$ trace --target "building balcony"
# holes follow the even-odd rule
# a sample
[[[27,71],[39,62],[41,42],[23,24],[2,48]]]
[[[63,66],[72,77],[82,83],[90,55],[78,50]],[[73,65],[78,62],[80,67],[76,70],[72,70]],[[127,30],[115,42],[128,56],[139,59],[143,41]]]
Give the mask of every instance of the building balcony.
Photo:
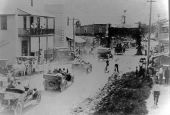
[[[48,36],[56,34],[55,33],[55,29],[35,29],[25,28],[27,29],[22,28],[18,28],[18,36]]]

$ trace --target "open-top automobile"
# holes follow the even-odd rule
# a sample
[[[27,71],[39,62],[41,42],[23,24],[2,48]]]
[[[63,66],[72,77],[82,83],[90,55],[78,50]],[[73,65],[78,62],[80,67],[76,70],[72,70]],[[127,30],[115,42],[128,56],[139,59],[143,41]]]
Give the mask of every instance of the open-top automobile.
[[[12,87],[11,87],[0,91],[0,112],[9,111],[7,110],[12,110],[14,111],[14,115],[21,115],[23,110],[23,108],[27,107],[27,106],[35,104],[35,105],[40,103],[41,99],[41,95],[39,91],[36,89],[31,89],[28,87],[24,87],[23,89]]]

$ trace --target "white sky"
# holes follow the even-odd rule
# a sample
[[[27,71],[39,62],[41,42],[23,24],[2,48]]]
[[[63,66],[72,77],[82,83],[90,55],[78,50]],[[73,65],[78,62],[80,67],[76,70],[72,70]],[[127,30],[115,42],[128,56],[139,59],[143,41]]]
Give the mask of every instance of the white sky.
[[[139,21],[147,23],[149,22],[149,4],[147,1],[149,0],[46,0],[44,1],[48,3],[65,4],[66,11],[66,15],[73,17],[73,16],[80,19],[82,24],[102,23],[120,24],[121,18],[122,13],[123,15],[123,10],[127,10],[126,17],[127,15],[127,24],[133,24]],[[168,18],[168,0],[154,0],[157,1],[153,3],[153,7],[152,22],[158,20],[158,13],[160,16],[160,18]]]

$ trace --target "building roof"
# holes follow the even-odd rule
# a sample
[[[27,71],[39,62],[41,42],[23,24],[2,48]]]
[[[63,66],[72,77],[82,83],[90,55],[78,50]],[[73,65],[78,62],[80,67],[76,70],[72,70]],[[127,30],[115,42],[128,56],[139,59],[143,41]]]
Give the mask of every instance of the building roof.
[[[31,9],[21,8],[17,8],[18,11],[20,11],[20,13],[23,12],[22,15],[25,15],[23,13],[27,14],[28,15],[38,16],[47,17],[55,17],[55,16],[48,13],[44,11],[41,11],[37,9]]]
[[[78,43],[85,43],[86,41],[80,37],[79,36],[75,36],[75,42]],[[65,37],[72,40],[74,39],[71,37]]]
[[[0,9],[0,15],[12,15],[16,14],[16,13],[15,9],[9,9],[11,8],[7,9]]]
[[[0,0],[0,15],[9,15],[13,14],[16,15],[14,14],[27,15],[41,16],[46,17],[56,17],[44,11],[44,9],[42,9],[39,7],[31,7],[29,3],[24,0]]]
[[[87,42],[85,40],[77,36],[75,36],[75,42],[78,43],[82,43]]]
[[[116,27],[121,28],[136,28],[138,26],[134,26],[126,24],[120,24],[116,25]]]

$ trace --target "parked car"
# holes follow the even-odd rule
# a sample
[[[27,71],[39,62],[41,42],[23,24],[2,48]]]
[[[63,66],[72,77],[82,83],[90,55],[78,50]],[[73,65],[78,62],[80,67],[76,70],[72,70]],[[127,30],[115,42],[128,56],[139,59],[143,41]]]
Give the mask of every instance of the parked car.
[[[8,110],[12,110],[14,111],[14,115],[21,115],[22,113],[23,108],[27,106],[32,104],[36,104],[40,103],[41,99],[41,95],[39,91],[36,89],[31,89],[27,87],[23,88],[24,90],[16,88],[7,88],[2,91],[0,91],[0,112],[6,111]]]
[[[121,44],[117,44],[115,48],[115,54],[120,55],[124,54],[125,52],[125,46],[124,48]]]
[[[67,73],[59,71],[54,70],[53,72],[49,72],[49,73],[43,75],[44,80],[45,78],[44,82],[44,86],[45,90],[59,90],[61,92],[68,87],[74,82],[74,76],[69,73]]]
[[[75,60],[72,64],[72,69],[75,70],[75,69],[78,70],[82,70],[86,72],[87,73],[93,72],[92,71],[92,64],[91,63],[81,59],[77,59],[79,60]]]

